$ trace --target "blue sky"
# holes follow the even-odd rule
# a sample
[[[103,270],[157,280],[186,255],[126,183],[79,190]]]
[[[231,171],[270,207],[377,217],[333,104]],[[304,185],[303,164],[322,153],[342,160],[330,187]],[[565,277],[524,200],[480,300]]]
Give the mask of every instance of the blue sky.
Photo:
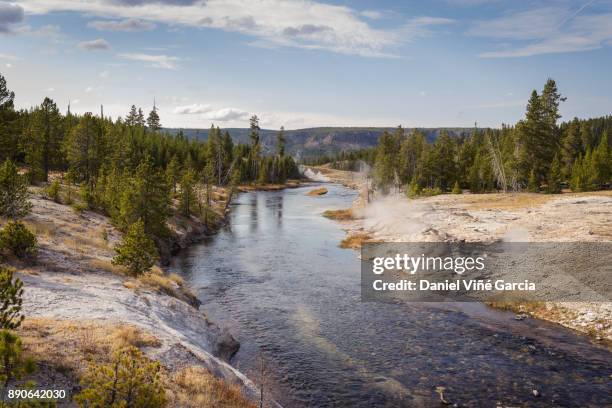
[[[257,113],[266,128],[298,128],[316,126],[474,126],[498,126],[520,120],[532,88],[540,89],[548,77],[554,78],[567,100],[562,107],[563,118],[599,116],[612,113],[612,83],[609,74],[612,63],[612,0],[576,1],[433,0],[429,1],[143,0],[0,0],[0,70],[16,93],[19,108],[38,104],[48,95],[64,110],[70,100],[73,112],[98,111],[101,103],[107,115],[125,115],[132,103],[149,111],[155,97],[163,125],[179,127],[246,127],[250,114]]]

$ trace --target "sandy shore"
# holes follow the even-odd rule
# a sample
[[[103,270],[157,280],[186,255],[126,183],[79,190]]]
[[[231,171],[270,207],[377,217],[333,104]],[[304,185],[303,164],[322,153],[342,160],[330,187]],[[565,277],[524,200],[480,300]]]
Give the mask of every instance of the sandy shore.
[[[519,242],[612,242],[612,191],[587,193],[567,193],[559,195],[533,194],[529,193],[445,195],[409,200],[403,194],[373,199],[367,205],[365,194],[361,194],[350,210],[350,218],[343,213],[339,220],[347,232],[347,237],[341,245],[345,247],[358,248],[363,241],[408,242],[434,242],[447,241],[492,242],[504,240]],[[612,302],[539,302],[535,303],[504,303],[491,306],[506,308],[558,323],[601,340],[612,341]],[[362,190],[364,184],[353,182],[361,176],[341,171],[319,167],[320,172],[330,180]]]

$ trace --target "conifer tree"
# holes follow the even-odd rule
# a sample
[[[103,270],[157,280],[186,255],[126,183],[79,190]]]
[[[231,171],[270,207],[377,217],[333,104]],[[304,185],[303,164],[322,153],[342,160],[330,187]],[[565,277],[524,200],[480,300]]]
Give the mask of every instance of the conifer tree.
[[[528,191],[534,193],[535,193],[539,192],[539,185],[540,185],[537,177],[535,169],[531,169],[530,176],[528,182]]]
[[[32,359],[22,357],[22,343],[20,338],[8,330],[2,330],[0,333],[0,380],[3,386],[3,396],[12,380],[20,380],[25,375],[32,374],[36,368]]]
[[[181,213],[185,216],[189,216],[195,206],[197,200],[196,199],[195,190],[196,176],[195,171],[191,169],[187,169],[184,173],[181,179],[180,184],[180,197],[179,206]]]
[[[138,276],[150,270],[155,263],[158,257],[157,251],[153,241],[145,232],[144,224],[140,219],[129,226],[126,234],[122,242],[114,248],[117,254],[112,261],[113,265],[121,265],[126,267],[132,276]]]
[[[20,175],[14,163],[7,159],[0,167],[0,216],[11,218],[19,218],[23,217],[29,213],[32,206],[28,199],[28,193],[26,180],[24,176]]]
[[[166,181],[170,187],[174,196],[177,191],[176,186],[179,181],[180,173],[180,166],[178,161],[176,155],[172,157],[166,169]]]
[[[148,127],[151,131],[155,132],[161,129],[160,117],[159,117],[155,104],[153,108],[150,112],[146,122]]]
[[[135,105],[132,105],[130,111],[126,117],[125,120],[125,124],[128,126],[136,126],[138,123],[138,113],[137,109]]]
[[[260,133],[259,119],[257,115],[253,115],[250,119],[250,130],[251,150],[250,154],[251,176],[254,179],[258,179],[259,164],[261,151],[260,140]]]
[[[163,237],[167,235],[166,221],[169,215],[170,209],[170,193],[164,177],[159,171],[154,168],[151,159],[147,157],[137,166],[133,177],[127,182],[120,201],[120,224],[124,228],[140,220],[143,222],[145,232],[155,237]]]
[[[281,127],[277,135],[277,144],[276,151],[277,149],[277,154],[281,159],[285,154],[285,146],[286,142],[285,135],[285,131],[284,126],[281,126]]]
[[[61,152],[64,135],[60,112],[53,100],[49,98],[45,98],[42,104],[33,111],[31,115],[31,119],[26,131],[28,137],[26,153],[26,160],[36,174],[43,181],[48,181],[48,174],[51,168],[56,167],[62,162],[62,152]]]
[[[161,408],[167,405],[165,390],[162,384],[160,363],[149,361],[135,346],[116,351],[111,362],[107,364],[100,364],[92,363],[82,380],[83,390],[74,399],[80,407],[115,407],[138,408]]]
[[[7,86],[6,79],[0,73],[0,161],[4,161],[8,159],[14,160],[16,158],[18,150],[18,143],[15,123],[17,118],[16,112],[14,110],[14,100],[15,96],[14,92],[9,90]]]
[[[555,154],[547,180],[548,187],[547,188],[547,192],[553,194],[557,194],[561,192],[561,168],[559,156]]]
[[[23,282],[18,278],[14,278],[13,275],[14,271],[12,269],[5,267],[0,267],[0,329],[15,329],[19,327],[24,319],[24,315],[21,313],[23,290]]]

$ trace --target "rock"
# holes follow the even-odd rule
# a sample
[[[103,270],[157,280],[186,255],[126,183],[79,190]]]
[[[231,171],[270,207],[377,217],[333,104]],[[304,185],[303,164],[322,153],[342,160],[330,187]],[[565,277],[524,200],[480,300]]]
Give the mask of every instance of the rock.
[[[531,393],[535,396],[533,397],[539,397],[540,395],[539,391],[535,389],[531,391],[533,392]]]
[[[524,320],[529,317],[528,316],[528,315],[524,313],[520,313],[520,314],[515,315],[515,320],[522,321],[520,320]]]
[[[240,347],[240,344],[228,331],[223,331],[217,340],[215,348],[215,355],[228,362],[230,361],[233,356],[237,353]]]

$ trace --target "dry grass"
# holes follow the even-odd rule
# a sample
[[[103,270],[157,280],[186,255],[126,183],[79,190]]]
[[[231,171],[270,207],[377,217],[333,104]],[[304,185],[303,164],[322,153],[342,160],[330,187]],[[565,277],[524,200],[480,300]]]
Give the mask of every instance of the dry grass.
[[[24,321],[18,332],[22,339],[25,353],[38,362],[39,366],[62,373],[70,380],[72,387],[76,386],[90,364],[109,363],[115,350],[130,346],[139,348],[148,347],[158,348],[161,342],[151,334],[131,325],[105,323],[94,321],[74,321],[39,318],[31,318]],[[213,376],[207,369],[197,366],[189,366],[174,373],[162,368],[162,380],[171,407],[197,408],[216,407],[234,408],[245,407],[255,407],[255,405],[243,395],[240,386],[229,384]]]
[[[120,265],[113,265],[110,259],[94,258],[88,259],[88,264],[91,268],[104,271],[118,275],[122,276],[129,274],[126,268]]]
[[[349,235],[341,241],[340,246],[341,248],[350,249],[360,249],[364,242],[368,242],[372,240],[372,236],[367,233],[356,233]]]
[[[320,188],[314,189],[308,192],[307,195],[312,196],[320,196],[328,193],[328,191],[326,188],[322,187]]]
[[[508,193],[504,194],[493,193],[491,194],[471,194],[452,196],[451,197],[456,198],[459,203],[466,204],[468,209],[479,210],[493,209],[508,210],[536,207],[540,206],[559,196],[554,195],[531,193]]]
[[[133,326],[121,324],[111,324],[92,321],[79,321],[59,320],[43,318],[27,318],[18,330],[23,342],[25,351],[40,362],[44,362],[65,372],[70,372],[74,375],[78,375],[87,367],[90,362],[106,362],[114,350],[127,346],[144,347],[159,347],[160,343],[157,338]]]
[[[196,366],[189,366],[180,370],[171,377],[170,382],[169,398],[170,406],[177,406],[188,408],[255,408],[255,404],[243,395],[240,386],[229,384],[213,376],[209,371],[204,368]]]
[[[39,220],[27,219],[29,220],[24,220],[24,224],[38,237],[42,236],[50,239],[56,236],[60,227],[54,222],[48,222]]]
[[[347,209],[331,210],[326,210],[323,214],[324,217],[331,219],[340,221],[353,220],[357,219],[352,208]]]
[[[144,287],[151,288],[157,291],[187,302],[193,305],[199,303],[197,297],[185,284],[183,278],[178,275],[173,273],[168,275],[163,272],[159,267],[155,266],[150,272],[140,276],[135,280],[124,282],[124,286],[130,288],[135,288]]]

